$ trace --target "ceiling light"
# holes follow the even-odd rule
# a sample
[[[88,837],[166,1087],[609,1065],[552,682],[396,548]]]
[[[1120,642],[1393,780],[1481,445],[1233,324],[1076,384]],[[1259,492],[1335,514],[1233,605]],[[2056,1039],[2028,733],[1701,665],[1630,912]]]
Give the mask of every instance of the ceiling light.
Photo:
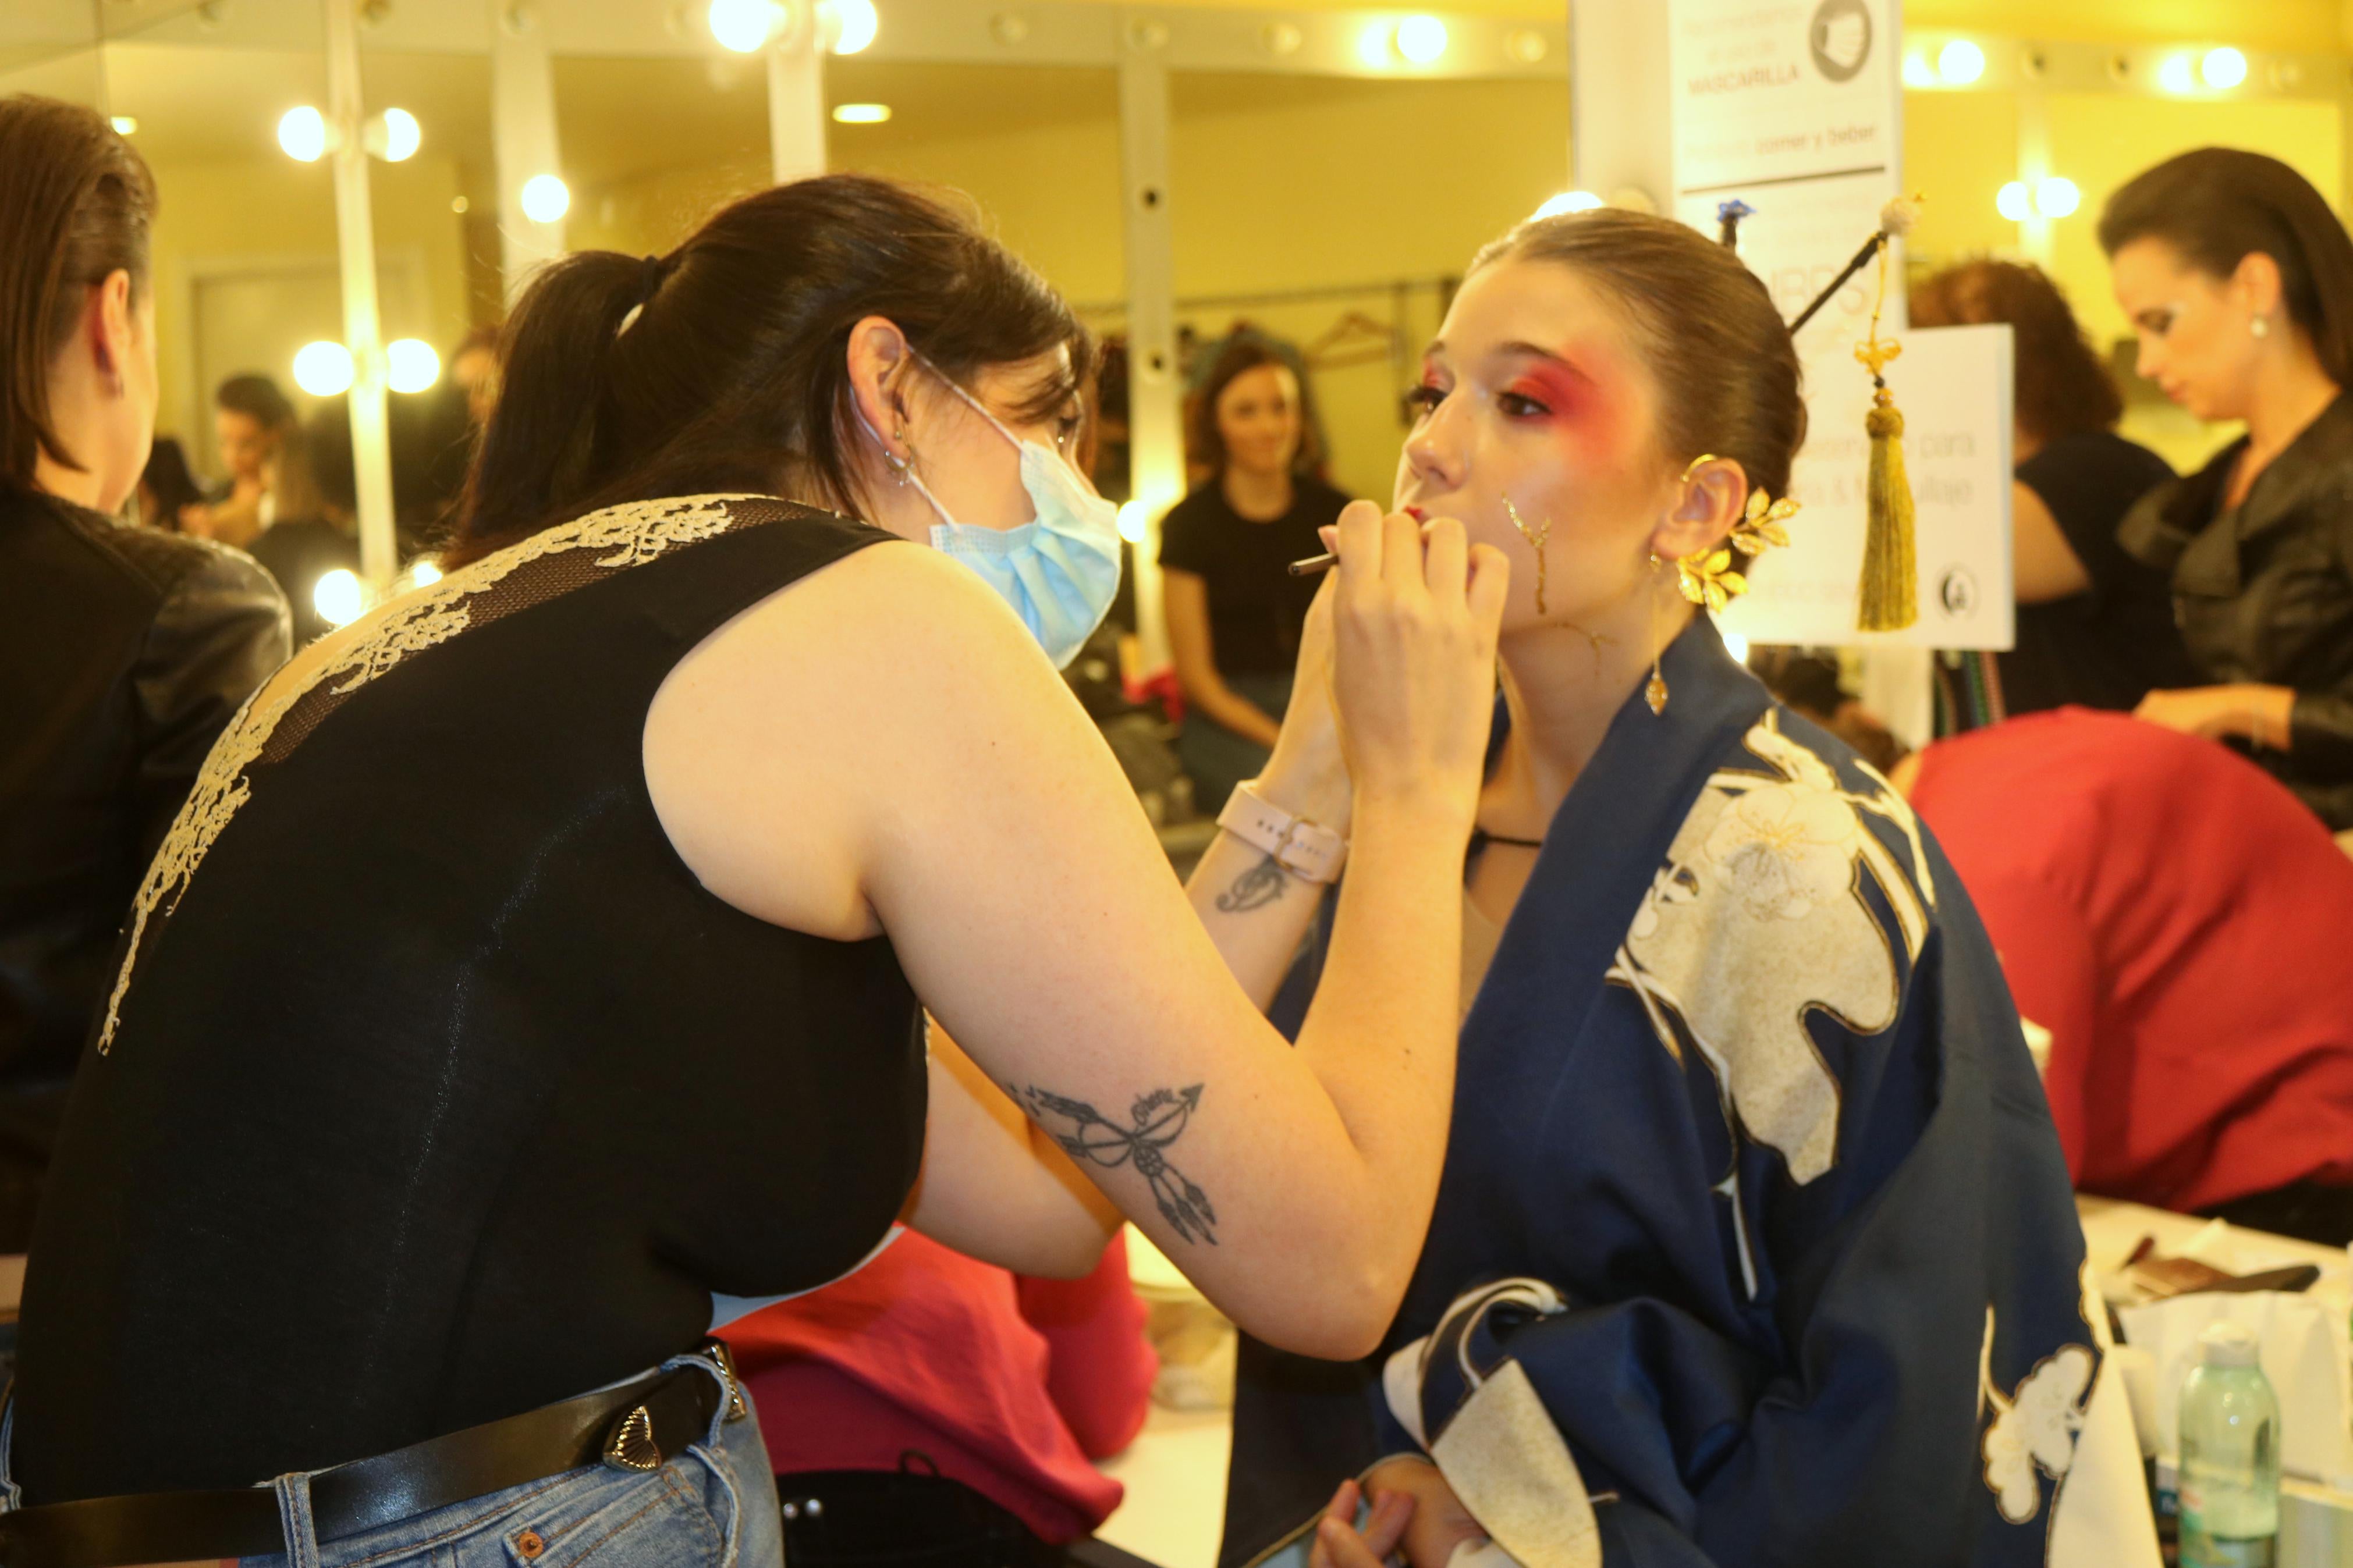
[[[1997,194],[1996,204],[2000,216],[2013,222],[2022,222],[2033,216],[2032,202],[2027,186],[2022,181],[2006,183]]]
[[[1939,87],[1943,84],[1934,67],[1924,57],[1907,52],[1903,59],[1902,80],[1906,88],[1924,89]]]
[[[311,106],[301,106],[287,111],[278,122],[277,138],[281,149],[290,157],[304,163],[315,162],[328,151],[328,132],[325,121],[320,110]]]
[[[315,584],[311,596],[313,607],[321,617],[336,628],[345,626],[358,617],[364,606],[364,595],[357,574],[346,568],[336,568],[323,574]]]
[[[388,108],[379,116],[380,145],[373,149],[385,162],[398,163],[412,157],[421,147],[421,128],[414,116],[404,109]]]
[[[1356,52],[1360,64],[1377,69],[1384,69],[1393,65],[1395,58],[1391,47],[1392,34],[1390,28],[1383,23],[1374,22],[1359,29],[1356,42]]]
[[[469,198],[461,194],[451,198],[450,209],[453,214],[462,216],[469,212],[470,205]]]
[[[1543,34],[1532,27],[1514,31],[1506,39],[1506,49],[1511,58],[1522,64],[1532,65],[1540,63],[1548,52],[1548,45]]]
[[[1567,214],[1579,213],[1598,209],[1607,205],[1599,195],[1585,190],[1571,190],[1553,196],[1541,205],[1533,216],[1536,219],[1545,219]]]
[[[441,366],[438,354],[430,344],[416,338],[404,338],[393,342],[386,346],[387,379],[391,391],[405,394],[422,393],[434,385],[439,377]]]
[[[1151,519],[1149,509],[1140,500],[1132,500],[1118,507],[1116,517],[1117,528],[1122,539],[1132,544],[1143,544],[1148,538]]]
[[[134,116],[120,115],[111,118],[110,122],[113,130],[119,134],[126,137],[134,134],[138,128],[138,122]]]
[[[2191,57],[2186,54],[2173,54],[2167,57],[2160,62],[2156,79],[2160,89],[2169,93],[2185,94],[2196,91],[2195,66]]]
[[[2033,193],[2033,205],[2041,216],[2051,218],[2063,218],[2076,212],[2081,205],[2081,191],[2073,181],[2060,176],[2050,176],[2037,182]]]
[[[1419,15],[1406,17],[1396,26],[1395,45],[1398,54],[1419,67],[1433,64],[1446,52],[1449,41],[1448,31],[1443,22],[1435,16]]]
[[[2248,73],[2248,62],[2243,53],[2233,47],[2224,47],[2207,51],[2200,64],[2200,73],[2205,84],[2213,89],[2225,90],[2238,87],[2245,80]]]
[[[525,216],[533,222],[550,224],[559,221],[568,210],[571,195],[568,187],[561,178],[552,174],[541,174],[533,176],[525,182],[520,192],[521,204]]]
[[[1936,63],[1937,75],[1944,83],[1952,86],[1966,86],[1977,81],[1983,76],[1987,62],[1983,49],[1971,40],[1957,38],[1947,43],[1938,53]]]
[[[313,341],[298,351],[292,362],[292,374],[300,389],[313,396],[327,397],[347,392],[355,378],[353,357],[343,343],[329,341]]]
[[[410,571],[411,581],[415,586],[428,586],[441,580],[444,574],[433,560],[420,558],[413,565]]]
[[[860,52],[872,44],[879,31],[879,18],[872,0],[829,0],[834,26],[832,52],[838,55],[851,55]]]
[[[707,23],[713,37],[723,47],[738,53],[754,53],[765,46],[776,29],[779,10],[772,0],[712,0],[707,11]]]
[[[844,103],[834,107],[831,117],[836,122],[845,124],[877,124],[886,122],[892,118],[892,110],[889,105],[878,103]]]

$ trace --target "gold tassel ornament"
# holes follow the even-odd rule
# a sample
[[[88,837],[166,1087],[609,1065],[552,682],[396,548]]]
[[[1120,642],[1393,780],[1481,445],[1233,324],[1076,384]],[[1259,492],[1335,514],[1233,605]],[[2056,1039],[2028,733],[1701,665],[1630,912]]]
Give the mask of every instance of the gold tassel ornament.
[[[1864,631],[1896,631],[1912,626],[1918,620],[1915,510],[1903,456],[1904,417],[1886,384],[1883,370],[1902,353],[1901,342],[1879,337],[1879,324],[1886,296],[1890,238],[1908,229],[1916,218],[1916,206],[1900,201],[1888,204],[1876,242],[1879,254],[1879,284],[1867,338],[1854,349],[1857,360],[1871,373],[1875,391],[1864,423],[1870,445],[1866,492],[1867,531],[1858,599],[1858,628]]]

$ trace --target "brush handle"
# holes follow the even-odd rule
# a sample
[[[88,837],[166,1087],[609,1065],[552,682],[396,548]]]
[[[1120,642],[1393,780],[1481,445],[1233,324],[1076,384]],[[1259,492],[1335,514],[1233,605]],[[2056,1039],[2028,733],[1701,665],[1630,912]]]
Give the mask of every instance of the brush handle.
[[[1830,300],[1841,287],[1867,266],[1889,237],[1883,229],[1873,235],[1838,275],[1791,322],[1788,329],[1793,338]]]

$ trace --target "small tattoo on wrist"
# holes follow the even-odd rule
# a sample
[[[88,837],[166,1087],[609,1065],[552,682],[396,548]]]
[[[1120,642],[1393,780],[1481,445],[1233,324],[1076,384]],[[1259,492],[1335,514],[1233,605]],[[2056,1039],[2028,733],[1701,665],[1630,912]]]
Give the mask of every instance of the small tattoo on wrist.
[[[1221,913],[1247,912],[1268,905],[1282,897],[1291,874],[1274,856],[1268,855],[1261,862],[1239,875],[1226,890],[1216,897],[1215,907]]]

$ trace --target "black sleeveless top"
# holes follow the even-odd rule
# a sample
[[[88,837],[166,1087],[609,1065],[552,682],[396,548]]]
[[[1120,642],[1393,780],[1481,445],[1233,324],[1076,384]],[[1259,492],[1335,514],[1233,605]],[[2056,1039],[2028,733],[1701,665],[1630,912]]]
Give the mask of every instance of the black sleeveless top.
[[[36,1238],[22,1313],[13,1469],[31,1503],[144,1490],[246,1485],[382,1452],[597,1388],[691,1346],[712,1321],[712,1295],[771,1296],[812,1288],[851,1269],[883,1239],[918,1171],[926,1107],[921,1011],[886,938],[843,944],[765,924],[708,894],[670,847],[646,791],[640,746],[648,707],[667,674],[706,634],[764,596],[889,534],[771,499],[691,498],[616,508],[543,532],[412,595],[307,685],[256,697],[217,745],[132,908],[123,973],[80,1068]]]

